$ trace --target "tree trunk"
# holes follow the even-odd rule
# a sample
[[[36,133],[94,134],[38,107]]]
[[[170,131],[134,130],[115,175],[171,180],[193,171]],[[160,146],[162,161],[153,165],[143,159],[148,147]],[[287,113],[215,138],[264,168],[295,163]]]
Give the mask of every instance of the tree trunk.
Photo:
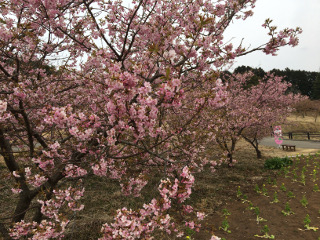
[[[231,167],[233,162],[233,154],[235,149],[236,143],[237,141],[234,139],[232,139],[231,150],[229,151],[228,152],[227,156],[229,160],[229,167]]]
[[[259,147],[255,148],[257,154],[257,158],[260,159],[262,158],[262,154],[260,150],[257,148]]]
[[[233,156],[230,152],[229,154],[228,152],[227,157],[229,160],[229,164],[233,164],[232,163],[233,159]],[[229,166],[230,166],[231,165],[229,165]]]
[[[258,160],[259,159],[263,158],[262,157],[262,154],[260,150],[259,149],[259,144],[257,139],[256,138],[252,141],[248,138],[247,138],[244,136],[242,136],[243,138],[253,146],[256,152]]]
[[[13,221],[14,222],[18,222],[24,219],[25,215],[27,211],[30,206],[32,199],[33,199],[28,192],[22,191],[20,194],[18,203],[14,212]]]
[[[259,149],[259,144],[257,139],[255,138],[253,142],[253,145],[255,149],[257,154],[257,158],[260,159],[262,158],[262,155],[260,150]]]
[[[41,212],[41,206],[40,204],[36,207],[36,211],[35,212],[32,220],[35,222],[40,223],[42,219],[43,215]]]

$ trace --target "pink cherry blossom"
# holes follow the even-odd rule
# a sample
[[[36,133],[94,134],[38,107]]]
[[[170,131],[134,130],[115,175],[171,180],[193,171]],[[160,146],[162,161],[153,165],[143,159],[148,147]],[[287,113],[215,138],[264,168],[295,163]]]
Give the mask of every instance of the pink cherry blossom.
[[[132,0],[130,5],[122,1],[14,0],[5,2],[5,7],[0,8],[1,21],[0,30],[1,47],[0,58],[0,153],[4,159],[14,183],[9,187],[19,198],[4,231],[15,239],[61,239],[75,212],[83,210],[84,184],[92,173],[103,181],[107,178],[117,180],[119,189],[125,195],[142,196],[146,184],[154,184],[150,179],[162,176],[159,186],[151,186],[159,191],[151,201],[136,209],[120,208],[113,222],[106,222],[102,228],[102,239],[151,239],[156,230],[168,235],[181,235],[189,227],[199,230],[203,216],[193,207],[185,205],[192,192],[195,179],[192,173],[201,171],[208,163],[212,167],[221,164],[234,153],[233,147],[222,150],[227,152],[220,161],[220,155],[210,162],[205,155],[206,144],[230,142],[220,136],[232,136],[232,141],[238,141],[241,127],[249,128],[257,125],[258,119],[265,115],[272,119],[269,113],[273,107],[276,113],[281,113],[276,102],[264,95],[261,86],[252,88],[252,92],[242,91],[241,84],[245,84],[246,76],[234,76],[227,84],[220,70],[231,65],[235,58],[257,51],[275,55],[282,46],[296,46],[300,28],[277,30],[268,19],[263,27],[268,30],[268,38],[264,44],[232,45],[223,37],[232,20],[244,20],[252,16],[255,0],[237,1],[233,0],[213,1],[209,0],[191,1]],[[272,91],[281,93],[288,86],[273,76],[274,81],[268,81],[264,86]],[[257,112],[260,106],[252,103],[262,103],[255,95],[270,103]],[[186,218],[181,222],[174,218],[176,211]],[[32,211],[34,202],[40,204],[40,211]],[[223,121],[223,113],[232,120]],[[288,102],[285,97],[281,96],[281,101]],[[251,103],[249,108],[243,108],[247,103]]]
[[[22,189],[12,188],[11,189],[11,190],[14,194],[18,194],[22,192],[23,190]]]
[[[213,236],[209,239],[212,240],[220,240],[222,239],[214,235],[211,235]]]
[[[1,100],[0,101],[0,113],[5,112],[7,108],[7,102],[5,102]]]

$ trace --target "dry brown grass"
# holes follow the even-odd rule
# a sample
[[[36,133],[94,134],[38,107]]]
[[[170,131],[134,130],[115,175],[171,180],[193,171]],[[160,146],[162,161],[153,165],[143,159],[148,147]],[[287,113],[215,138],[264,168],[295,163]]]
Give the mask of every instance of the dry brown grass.
[[[287,119],[287,123],[283,125],[283,131],[286,132],[320,132],[320,120],[315,121],[314,117],[310,116],[306,116],[304,117],[293,114],[291,114]]]

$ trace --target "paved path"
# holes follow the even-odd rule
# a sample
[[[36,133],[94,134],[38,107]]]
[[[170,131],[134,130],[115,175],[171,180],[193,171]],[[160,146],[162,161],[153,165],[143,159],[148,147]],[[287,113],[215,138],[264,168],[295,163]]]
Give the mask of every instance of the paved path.
[[[315,149],[320,149],[320,141],[311,141],[289,140],[285,140],[284,139],[283,144],[294,145],[296,145],[296,148],[300,148]],[[273,137],[266,137],[268,138],[263,138],[263,139],[259,141],[259,144],[266,146],[278,147],[278,146],[275,142]]]

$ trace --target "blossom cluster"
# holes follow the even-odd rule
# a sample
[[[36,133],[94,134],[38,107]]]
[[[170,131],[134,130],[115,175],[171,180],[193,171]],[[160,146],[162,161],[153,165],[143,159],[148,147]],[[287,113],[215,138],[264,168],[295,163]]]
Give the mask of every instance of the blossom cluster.
[[[102,228],[103,238],[100,239],[131,239],[129,240],[145,238],[146,239],[152,239],[153,232],[157,229],[165,232],[169,234],[176,233],[176,235],[182,237],[183,233],[176,223],[174,221],[174,217],[168,214],[169,210],[174,206],[172,200],[176,199],[178,204],[183,203],[190,196],[192,187],[194,182],[194,178],[188,167],[184,167],[182,172],[180,175],[181,180],[175,179],[173,185],[169,179],[161,181],[158,189],[162,198],[158,199],[152,199],[149,204],[144,204],[140,210],[128,210],[127,208],[119,209],[113,223],[109,224],[105,223]],[[198,229],[201,225],[197,224],[193,221],[186,221],[184,225],[192,229],[196,228]],[[204,220],[205,214],[197,211],[196,216],[199,221]],[[191,206],[182,205],[182,208],[190,210],[186,212],[192,213],[193,211]]]
[[[85,207],[77,202],[83,197],[84,189],[76,189],[70,187],[64,190],[53,191],[54,198],[47,200],[37,200],[41,205],[41,213],[47,217],[47,220],[43,220],[39,223],[35,222],[26,222],[23,220],[19,222],[13,224],[13,226],[10,230],[10,236],[14,239],[20,239],[24,236],[32,236],[32,239],[52,239],[56,238],[60,239],[62,237],[66,227],[69,222],[64,215],[61,210],[64,209],[68,209],[73,212],[80,211]]]
[[[7,102],[5,102],[1,100],[0,101],[0,113],[2,113],[6,111],[7,107]]]

